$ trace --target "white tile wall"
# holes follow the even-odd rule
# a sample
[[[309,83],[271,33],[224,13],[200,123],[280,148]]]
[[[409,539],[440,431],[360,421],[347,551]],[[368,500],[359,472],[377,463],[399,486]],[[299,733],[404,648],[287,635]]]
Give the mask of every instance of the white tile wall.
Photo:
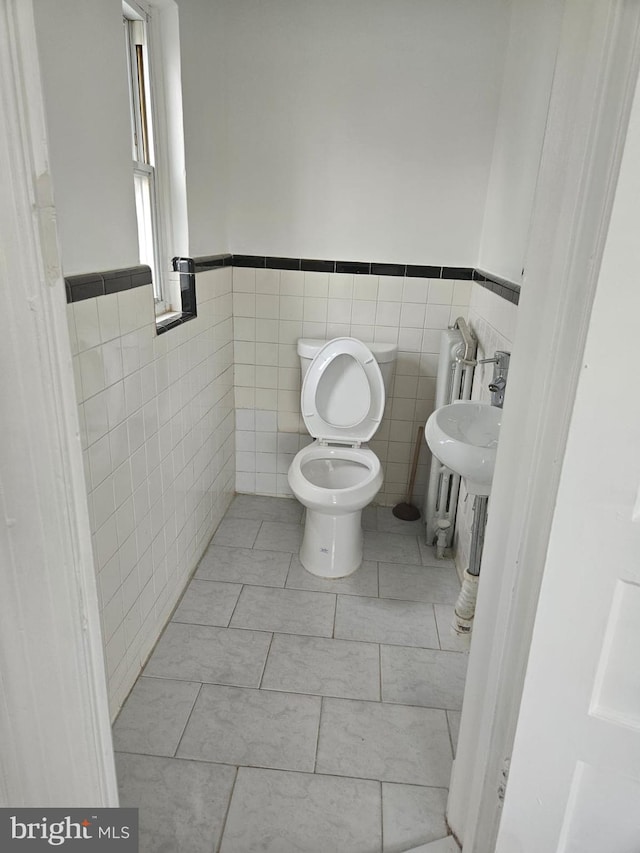
[[[399,350],[392,393],[388,396],[383,423],[370,445],[384,465],[385,481],[377,501],[391,506],[404,498],[417,429],[424,424],[433,407],[440,332],[460,315],[466,317],[473,283],[464,281],[239,268],[233,268],[233,290],[235,366],[235,398],[237,409],[237,429],[236,482],[238,491],[274,495],[290,495],[286,474],[291,458],[309,439],[300,415],[300,372],[296,346],[298,337],[330,338],[348,334],[366,341],[397,342]],[[424,448],[415,493],[421,494],[426,484],[427,452]]]
[[[511,352],[516,333],[518,310],[516,306],[474,282],[472,290],[469,311],[469,322],[478,340],[478,359],[491,358],[498,349]],[[468,497],[463,482],[461,485],[454,542],[456,564],[460,572],[468,568],[471,540],[471,530],[473,518],[473,496]],[[493,375],[493,364],[479,365],[475,370],[472,398],[489,402],[490,396],[488,385]]]
[[[68,305],[68,318],[74,365],[89,504],[112,713],[116,713],[133,684],[185,584],[232,498],[235,476],[234,454],[232,276],[229,267],[197,275],[198,317],[157,337],[150,285]]]

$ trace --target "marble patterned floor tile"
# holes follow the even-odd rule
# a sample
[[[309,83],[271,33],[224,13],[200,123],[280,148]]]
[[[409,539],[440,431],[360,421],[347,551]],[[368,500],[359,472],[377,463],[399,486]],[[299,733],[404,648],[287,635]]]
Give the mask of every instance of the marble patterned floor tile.
[[[265,521],[300,524],[303,512],[303,506],[295,499],[279,498],[255,495],[237,494],[226,513],[227,518],[241,518]]]
[[[460,711],[447,710],[447,715],[454,757],[456,753],[459,734],[461,715]]]
[[[331,637],[333,632],[335,605],[335,598],[332,594],[266,587],[244,586],[231,621],[231,627],[286,633]]]
[[[118,751],[140,753],[149,755],[168,756],[174,755],[201,686],[200,683],[154,678],[140,677],[136,683],[114,723],[113,730],[114,749]]]
[[[438,638],[432,605],[422,602],[417,602],[338,595],[334,636],[338,638],[388,644],[408,645],[438,649]]]
[[[460,585],[457,574],[453,567],[441,567],[408,565],[391,563],[379,563],[379,593],[381,598],[391,598],[436,603],[455,604],[460,590]]]
[[[285,551],[297,554],[299,550],[303,534],[303,526],[300,524],[283,523],[264,521],[253,546],[256,549],[275,551]]]
[[[374,644],[305,636],[276,634],[271,645],[262,682],[262,688],[327,696],[376,700],[380,699],[379,647]]]
[[[236,768],[226,766],[182,760],[120,753],[115,755],[121,806],[139,808],[139,853],[174,853],[179,850],[194,853],[209,853],[217,849],[236,775]]]
[[[407,521],[397,518],[393,515],[392,507],[380,507],[376,507],[377,513],[377,525],[376,529],[380,532],[402,535],[406,535],[424,538],[425,532],[424,521],[420,518],[414,521]]]
[[[197,569],[195,577],[113,728],[123,805],[140,806],[141,853],[273,851],[289,853],[398,853],[444,835],[443,806],[460,722],[460,704],[469,639],[448,633],[458,586],[453,560],[438,561],[415,524],[395,520],[390,508],[370,506],[364,510],[365,564],[349,578],[333,581],[317,578],[303,569],[297,556],[304,528],[304,510],[296,501],[242,494],[236,497]],[[220,848],[220,835],[232,790],[233,795]],[[240,767],[234,789],[235,762],[257,766]]]
[[[380,785],[376,782],[319,775],[256,769],[240,767],[219,853],[247,853],[257,851],[266,853],[373,853],[381,850],[381,804]]]
[[[178,757],[233,764],[313,772],[321,703],[320,697],[252,689],[203,685],[188,723],[178,750]]]
[[[382,690],[382,701],[411,705],[419,705],[425,707],[458,710],[462,707],[468,656],[456,652],[398,646],[383,646],[381,648]]]
[[[412,848],[446,836],[447,832],[445,813],[447,798],[447,790],[443,788],[433,788],[382,782],[383,833],[383,853],[404,853]]]
[[[454,839],[452,835],[448,836],[411,849],[411,850],[406,853],[460,853],[460,847]]]
[[[312,574],[303,567],[298,557],[294,554],[285,587],[300,589],[376,597],[378,596],[378,564],[374,561],[363,561],[362,565],[349,577],[332,579],[322,578]]]
[[[316,772],[393,782],[441,787],[449,786],[452,763],[452,753],[445,711],[354,700],[324,698],[323,703],[316,766]]]
[[[218,527],[212,539],[212,545],[252,548],[261,526],[262,522],[258,520],[250,520],[238,518],[225,517]]]
[[[240,686],[259,686],[267,654],[272,637],[270,633],[177,623],[169,623],[145,667],[144,675]]]
[[[451,627],[454,614],[454,605],[435,604],[434,609],[439,638],[440,648],[444,650],[462,652],[467,652],[469,651],[472,634],[464,635],[457,634]]]
[[[361,525],[363,530],[371,530],[373,531],[377,530],[377,511],[378,507],[370,505],[363,509],[361,517]]]
[[[417,537],[376,531],[364,531],[364,559],[385,562],[393,562],[418,565],[422,563]]]
[[[193,579],[189,584],[179,605],[172,617],[172,621],[179,622],[227,627],[242,588],[241,584],[224,583],[205,580]]]
[[[434,546],[425,544],[424,534],[423,536],[418,538],[418,543],[421,556],[422,564],[426,566],[430,566],[451,567],[455,569],[455,563],[453,559],[449,557],[438,559],[436,556],[436,551]]]
[[[201,560],[194,576],[200,579],[260,585],[265,586],[284,587],[292,557],[291,552],[253,550],[252,548],[238,548],[210,545]]]

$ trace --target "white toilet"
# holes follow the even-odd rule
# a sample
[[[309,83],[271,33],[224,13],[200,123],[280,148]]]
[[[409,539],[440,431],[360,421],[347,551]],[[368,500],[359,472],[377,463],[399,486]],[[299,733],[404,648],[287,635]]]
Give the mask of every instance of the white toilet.
[[[345,337],[332,340],[300,339],[298,345],[303,380],[301,396],[302,415],[307,428],[316,441],[296,454],[288,472],[288,482],[295,496],[306,508],[305,528],[300,553],[301,564],[314,575],[329,578],[344,577],[354,572],[362,562],[363,536],[361,526],[361,512],[375,497],[383,482],[381,464],[375,453],[363,445],[375,434],[382,418],[385,401],[385,391],[390,385],[397,349],[393,344],[365,344],[356,339]]]

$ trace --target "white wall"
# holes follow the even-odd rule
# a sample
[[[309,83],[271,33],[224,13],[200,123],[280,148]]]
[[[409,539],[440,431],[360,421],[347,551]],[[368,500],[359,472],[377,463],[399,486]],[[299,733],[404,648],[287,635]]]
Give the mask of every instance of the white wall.
[[[130,126],[122,20],[121,0],[88,0],[79,4],[73,0],[34,0],[64,275],[125,267],[139,263],[135,205],[131,169]],[[189,255],[224,253],[228,248],[225,219],[226,137],[224,38],[220,5],[202,0],[179,0],[179,18],[189,230]],[[170,253],[185,254],[185,245],[167,246]]]
[[[310,0],[230,0],[226,3],[229,131],[229,250],[240,253],[466,266],[476,265],[498,107],[509,17],[507,0],[471,0],[416,2],[412,0],[327,0],[321,3]],[[201,87],[216,85],[216,81],[202,79]]]
[[[225,59],[226,34],[223,4],[211,0],[179,0],[183,110],[185,134],[186,178],[189,216],[189,254],[194,257],[227,252],[229,247],[227,233],[227,73]]]
[[[513,6],[497,127],[477,267],[514,282],[520,282],[523,266],[553,76],[564,0],[543,0],[533,3],[528,0],[513,0]]]
[[[67,275],[129,266],[139,263],[134,195],[131,167],[130,125],[123,36],[121,3],[101,0],[56,0],[35,0],[34,4],[59,234],[62,252],[63,273]]]

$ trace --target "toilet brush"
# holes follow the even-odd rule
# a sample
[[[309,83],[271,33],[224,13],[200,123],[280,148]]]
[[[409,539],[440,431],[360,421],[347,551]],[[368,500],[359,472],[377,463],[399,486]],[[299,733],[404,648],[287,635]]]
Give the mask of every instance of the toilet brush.
[[[406,521],[414,521],[419,519],[421,514],[419,509],[411,502],[412,500],[419,456],[424,429],[421,425],[418,429],[411,470],[407,493],[405,501],[398,504],[392,510],[393,515],[397,518]]]

